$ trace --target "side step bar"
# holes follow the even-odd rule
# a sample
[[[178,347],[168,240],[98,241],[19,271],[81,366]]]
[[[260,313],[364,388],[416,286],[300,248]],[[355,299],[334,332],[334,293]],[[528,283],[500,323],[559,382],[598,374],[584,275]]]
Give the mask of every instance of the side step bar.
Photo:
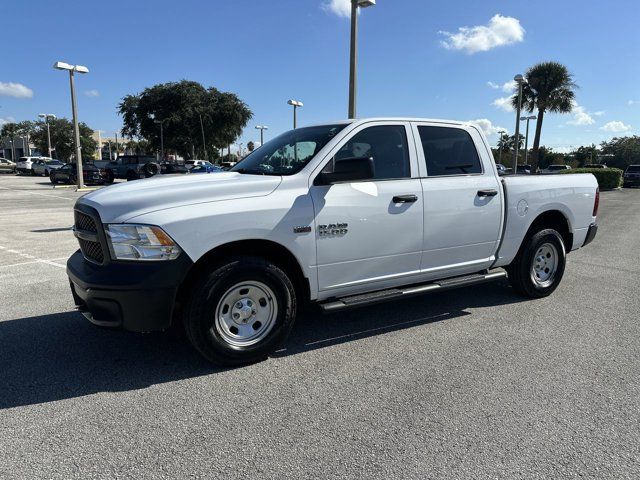
[[[490,273],[488,272],[449,278],[428,283],[399,288],[395,288],[330,300],[319,304],[322,310],[327,313],[350,308],[354,308],[412,296],[437,291],[442,291],[455,288],[479,284],[493,281],[507,277],[507,273],[501,270]]]

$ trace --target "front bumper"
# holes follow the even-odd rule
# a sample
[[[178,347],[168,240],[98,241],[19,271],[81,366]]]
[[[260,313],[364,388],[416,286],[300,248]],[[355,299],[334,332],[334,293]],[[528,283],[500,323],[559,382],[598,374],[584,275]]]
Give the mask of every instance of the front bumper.
[[[592,242],[595,237],[597,233],[598,227],[598,225],[594,223],[589,226],[588,230],[583,246],[585,246]]]
[[[170,326],[176,298],[177,291],[193,262],[183,253],[176,260],[163,262],[108,262],[102,265],[98,265],[85,259],[79,249],[67,260],[67,271],[74,300],[80,311],[93,323],[101,326],[120,327],[128,330],[145,332],[165,329]]]

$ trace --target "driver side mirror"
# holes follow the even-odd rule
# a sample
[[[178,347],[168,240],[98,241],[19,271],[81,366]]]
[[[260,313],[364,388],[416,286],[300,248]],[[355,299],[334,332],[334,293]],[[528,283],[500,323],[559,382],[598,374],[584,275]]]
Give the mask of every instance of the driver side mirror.
[[[323,172],[316,178],[315,185],[329,185],[337,183],[368,180],[373,179],[375,175],[374,159],[371,157],[353,157],[333,161],[333,171],[329,172]]]

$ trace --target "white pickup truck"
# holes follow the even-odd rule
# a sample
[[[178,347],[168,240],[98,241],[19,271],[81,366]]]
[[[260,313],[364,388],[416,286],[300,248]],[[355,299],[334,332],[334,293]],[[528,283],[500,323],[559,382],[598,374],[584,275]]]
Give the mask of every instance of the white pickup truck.
[[[228,172],[200,175],[167,175],[112,186],[85,195],[76,202],[74,233],[82,247],[66,263],[75,302],[88,319],[99,325],[143,331],[167,329],[173,322],[182,322],[194,347],[210,361],[229,366],[257,361],[269,355],[285,340],[303,303],[316,302],[327,312],[495,280],[507,276],[516,292],[534,298],[549,295],[558,285],[564,273],[566,253],[586,245],[595,237],[599,193],[596,179],[590,174],[547,176],[499,176],[487,140],[473,124],[436,120],[383,118],[345,121],[296,129],[282,134],[254,151]]]

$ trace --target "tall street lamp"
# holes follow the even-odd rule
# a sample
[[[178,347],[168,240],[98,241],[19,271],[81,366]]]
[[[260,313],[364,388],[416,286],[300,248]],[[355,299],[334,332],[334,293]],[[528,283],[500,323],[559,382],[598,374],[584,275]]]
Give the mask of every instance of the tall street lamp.
[[[514,81],[518,84],[518,101],[516,114],[515,137],[514,135],[515,143],[513,165],[513,173],[516,174],[517,172],[518,155],[519,145],[519,128],[521,111],[522,103],[522,95],[523,85],[527,83],[523,76],[524,75],[519,74],[514,77]]]
[[[533,115],[529,116],[520,117],[521,122],[526,120],[526,125],[525,144],[525,164],[528,164],[528,144],[529,124],[530,120],[536,120],[538,116]]]
[[[351,25],[350,48],[350,65],[349,88],[349,101],[348,114],[349,118],[356,118],[356,96],[357,74],[357,48],[358,26],[358,9],[373,6],[376,4],[376,0],[351,0]]]
[[[260,131],[260,141],[261,141],[260,145],[262,146],[264,142],[263,143],[264,137],[264,130],[265,130],[269,128],[268,126],[258,125],[254,127],[256,128],[254,129],[259,129]]]
[[[293,128],[295,129],[297,126],[297,108],[299,107],[303,107],[304,104],[300,101],[299,101],[291,99],[286,102],[290,105],[293,106]]]
[[[48,154],[49,158],[52,158],[52,152],[51,143],[50,132],[49,119],[55,119],[57,118],[55,114],[48,114],[42,113],[38,115],[39,117],[44,119],[46,123],[47,131],[47,138]]]
[[[76,160],[77,184],[79,189],[84,188],[82,162],[80,138],[79,127],[77,115],[77,106],[74,81],[74,74],[77,73],[85,74],[89,72],[88,68],[86,66],[78,65],[73,65],[63,62],[57,62],[52,66],[56,69],[61,70],[66,70],[69,72],[71,96],[73,121],[74,125]]]
[[[116,156],[116,160],[117,160],[119,153],[118,137],[118,133],[116,130],[115,135],[115,142]],[[111,158],[110,159],[111,161]]]
[[[164,152],[163,133],[163,124],[164,120],[160,120],[154,119],[154,123],[160,125],[160,133],[161,153],[161,160],[159,161],[163,162],[164,160]]]

